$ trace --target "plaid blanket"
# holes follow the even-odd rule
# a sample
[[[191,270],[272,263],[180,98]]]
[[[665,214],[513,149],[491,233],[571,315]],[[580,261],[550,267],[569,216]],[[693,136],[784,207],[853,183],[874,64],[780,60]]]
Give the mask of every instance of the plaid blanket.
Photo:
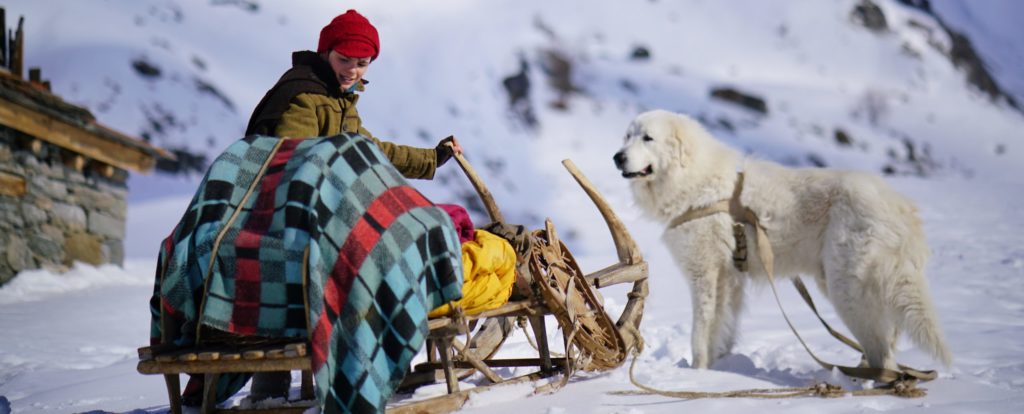
[[[251,136],[234,143],[213,162],[181,221],[161,246],[153,298],[151,342],[186,345],[202,341],[200,327],[210,327],[240,335],[309,338],[318,397],[324,412],[379,412],[407,372],[409,363],[424,342],[427,331],[427,312],[461,296],[462,274],[460,243],[449,216],[412,188],[371,141],[357,135],[340,135],[327,138],[291,139]],[[224,378],[222,384],[235,383],[230,393],[218,392],[222,400],[241,387],[237,379]],[[167,318],[172,328],[162,333],[161,318]]]

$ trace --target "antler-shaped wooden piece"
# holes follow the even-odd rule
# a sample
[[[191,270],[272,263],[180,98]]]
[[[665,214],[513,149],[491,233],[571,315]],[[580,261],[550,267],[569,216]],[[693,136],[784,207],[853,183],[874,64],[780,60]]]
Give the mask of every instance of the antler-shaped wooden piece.
[[[627,304],[616,324],[619,328],[627,349],[642,348],[643,342],[639,329],[644,307],[644,302],[648,292],[647,280],[648,268],[635,242],[624,225],[595,187],[568,158],[561,162],[591,199],[602,215],[608,227],[617,250],[619,263],[585,276],[593,285],[598,288],[620,283],[634,282],[633,288],[629,294]]]

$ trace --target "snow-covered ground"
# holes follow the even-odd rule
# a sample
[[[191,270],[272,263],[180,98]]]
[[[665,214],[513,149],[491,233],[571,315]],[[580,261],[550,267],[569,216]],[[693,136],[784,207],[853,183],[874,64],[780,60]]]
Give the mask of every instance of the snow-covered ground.
[[[890,181],[919,204],[934,256],[928,268],[932,294],[955,359],[953,367],[925,386],[929,396],[917,400],[891,397],[804,398],[783,400],[680,400],[657,396],[621,396],[608,392],[636,389],[630,383],[627,365],[608,373],[577,375],[564,389],[550,395],[531,395],[535,384],[501,387],[472,396],[463,413],[674,413],[687,411],[744,412],[863,412],[919,409],[931,412],[1019,412],[1024,406],[1024,243],[1019,183],[982,184],[957,178],[937,181],[909,178]],[[151,292],[153,260],[131,260],[122,268],[80,266],[63,276],[40,272],[25,272],[0,291],[0,390],[15,412],[57,412],[108,411],[163,412],[168,408],[162,377],[137,375],[135,348],[147,343],[147,301]],[[708,391],[807,385],[822,380],[851,385],[823,371],[806,355],[787,328],[765,287],[752,292],[736,351],[711,370],[688,369],[690,309],[686,285],[657,239],[657,225],[637,218],[626,220],[651,265],[651,290],[641,330],[647,345],[637,364],[637,381],[662,389]],[[793,291],[781,287],[787,310],[811,347],[826,360],[855,364],[857,356],[827,335]],[[130,241],[150,238],[147,223],[174,221],[159,205],[142,205],[130,211]],[[915,367],[937,367],[926,355],[906,344],[900,346],[899,361]],[[520,332],[501,349],[510,356],[527,354],[532,350]],[[588,271],[615,261],[614,254],[578,257]],[[609,312],[617,314],[624,302],[624,296],[606,292]],[[417,397],[441,394],[443,384],[421,390]],[[826,318],[837,321],[828,304],[821,303]],[[559,344],[560,336],[554,331],[549,341]],[[627,210],[629,205],[617,204],[616,209]]]
[[[751,291],[739,341],[733,354],[708,371],[688,369],[690,312],[687,285],[659,241],[661,227],[640,216],[611,161],[629,119],[646,108],[665,108],[701,116],[721,139],[753,155],[799,166],[818,164],[878,173],[888,166],[898,173],[886,180],[918,202],[933,253],[928,272],[933,297],[955,360],[921,399],[871,398],[683,401],[664,397],[613,395],[609,391],[632,390],[626,366],[604,374],[581,374],[555,394],[530,396],[531,385],[500,387],[473,396],[464,413],[673,413],[691,410],[789,412],[863,412],[919,409],[940,412],[1024,412],[1024,216],[1024,115],[1004,104],[994,103],[966,84],[965,75],[946,58],[947,39],[931,17],[892,1],[879,1],[890,29],[872,33],[849,18],[857,0],[587,2],[539,0],[390,2],[158,0],[4,0],[8,16],[26,15],[27,66],[40,66],[58,94],[93,111],[101,121],[131,134],[146,134],[161,145],[213,155],[241,133],[253,105],[287,66],[288,52],[314,46],[316,33],[329,18],[351,6],[368,15],[381,31],[383,53],[366,76],[373,81],[359,105],[368,128],[379,136],[412,145],[428,146],[454,132],[511,221],[537,227],[546,215],[552,217],[586,272],[611,264],[616,258],[601,218],[558,162],[570,157],[599,188],[628,226],[651,266],[651,291],[641,328],[647,347],[637,363],[637,380],[660,389],[705,391],[805,385],[821,379],[852,385],[817,368],[787,329],[766,287]],[[0,412],[164,412],[168,407],[162,378],[136,374],[136,348],[148,342],[148,310],[157,244],[171,230],[191,197],[197,177],[132,176],[124,268],[78,266],[62,276],[43,271],[25,272],[0,289]],[[1023,102],[1021,29],[1017,22],[1024,6],[1015,0],[932,0],[947,25],[970,35],[998,81]],[[827,335],[791,289],[780,286],[789,314],[811,347],[826,360],[852,364],[857,357]],[[538,122],[532,128],[509,105],[501,80],[518,72],[523,58],[532,84],[528,101]],[[473,191],[451,164],[432,182],[416,182],[434,200],[463,203]],[[546,72],[548,50],[570,59],[575,90],[564,97],[564,111],[551,105],[560,99]],[[710,87],[731,86],[766,99],[769,113],[761,115],[708,97]],[[914,367],[939,368],[923,354],[903,343],[898,360]],[[532,350],[520,333],[501,350],[519,356]],[[625,302],[624,291],[606,292],[607,309],[616,316]],[[138,61],[160,68],[161,75],[145,77],[132,69]],[[829,305],[819,298],[825,317],[839,324]],[[851,145],[836,143],[838,129],[852,137]],[[418,397],[441,393],[441,385],[419,391]],[[651,52],[648,59],[630,57],[641,47]]]

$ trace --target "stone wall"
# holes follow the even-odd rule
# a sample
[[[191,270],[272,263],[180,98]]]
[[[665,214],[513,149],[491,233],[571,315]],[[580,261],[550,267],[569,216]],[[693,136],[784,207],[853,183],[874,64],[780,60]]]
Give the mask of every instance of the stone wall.
[[[125,184],[126,174],[122,169],[109,178],[97,173],[86,165],[80,171],[68,160],[75,156],[65,150],[38,140],[32,145],[32,138],[0,125],[0,174],[22,178],[25,182],[25,193],[19,196],[0,194],[0,286],[21,271],[40,268],[63,270],[76,261],[94,264],[112,263],[123,264],[127,188]]]

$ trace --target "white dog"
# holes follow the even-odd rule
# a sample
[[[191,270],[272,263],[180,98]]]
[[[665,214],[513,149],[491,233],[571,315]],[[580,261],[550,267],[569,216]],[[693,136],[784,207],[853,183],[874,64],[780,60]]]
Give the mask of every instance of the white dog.
[[[767,234],[774,253],[775,274],[781,277],[812,276],[858,342],[864,347],[869,367],[897,369],[892,350],[901,332],[906,331],[915,343],[948,366],[951,360],[935,316],[923,272],[928,250],[915,206],[874,175],[818,169],[793,169],[769,162],[745,159],[736,151],[715,140],[697,121],[679,114],[658,110],[640,114],[628,127],[624,146],[613,159],[630,184],[637,203],[646,213],[665,223],[671,223],[688,211],[732,199],[740,169],[744,174],[739,201],[757,215]],[[662,237],[682,271],[689,276],[693,308],[692,350],[694,368],[706,368],[731,350],[735,340],[746,278],[767,278],[756,253],[759,248],[752,226],[745,226],[750,249],[748,273],[736,270],[733,260],[735,241],[731,214],[715,214],[667,228]]]

